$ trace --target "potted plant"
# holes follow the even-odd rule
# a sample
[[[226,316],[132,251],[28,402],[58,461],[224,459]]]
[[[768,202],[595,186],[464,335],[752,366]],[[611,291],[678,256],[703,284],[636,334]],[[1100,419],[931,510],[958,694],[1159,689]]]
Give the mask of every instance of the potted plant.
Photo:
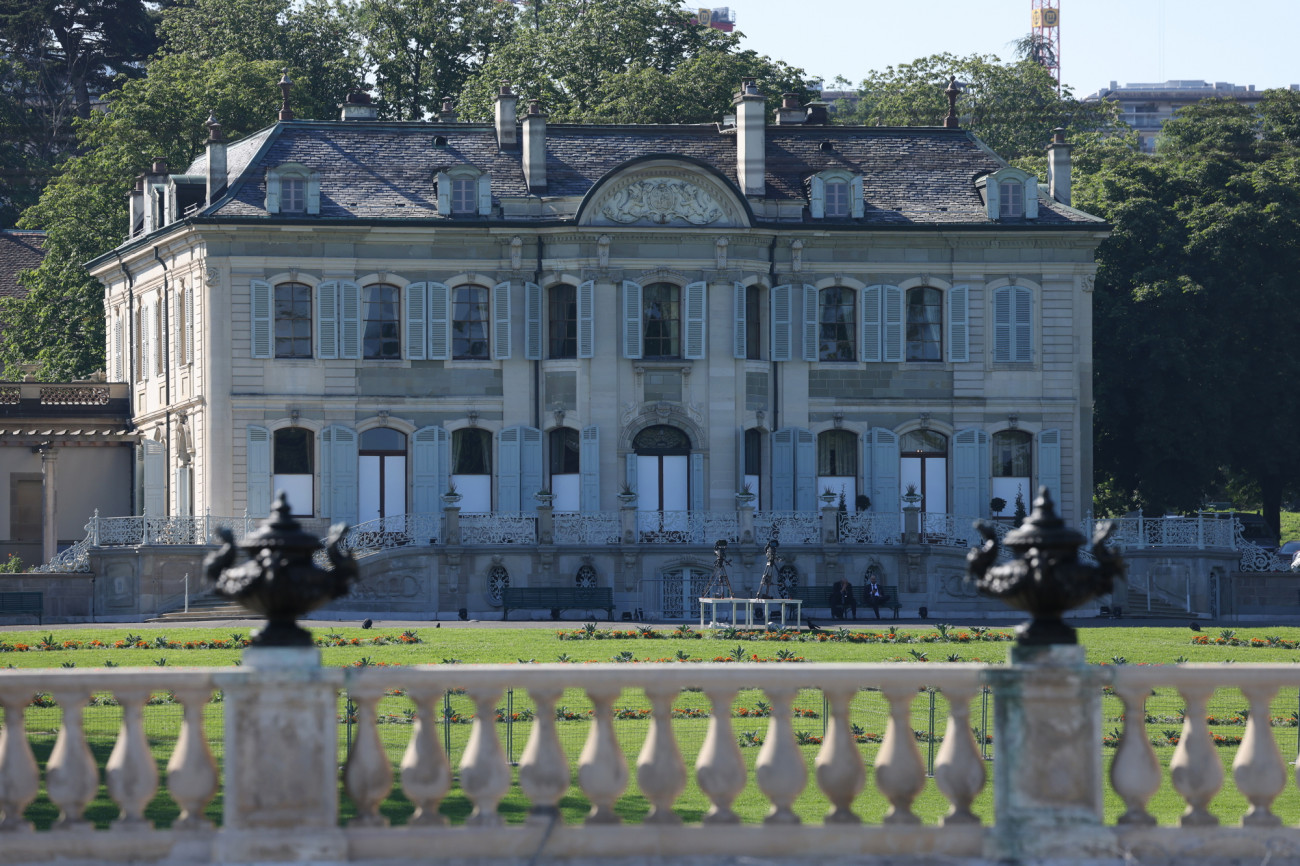
[[[836,499],[836,494],[831,487],[827,486],[824,489],[820,497],[825,506],[832,506]]]
[[[548,486],[543,486],[533,495],[543,507],[551,507],[554,499],[554,494]]]
[[[738,506],[746,506],[752,503],[756,499],[751,483],[747,481],[743,483],[740,492],[736,493],[736,498]]]
[[[1007,503],[1005,499],[1000,497],[994,497],[990,500],[989,507],[995,518],[1000,518],[1003,511],[1006,507]]]
[[[902,497],[903,501],[907,503],[907,507],[915,508],[922,498],[917,489],[916,484],[908,484]]]
[[[620,486],[618,498],[624,507],[629,507],[636,500],[637,496],[636,492],[627,481],[623,481]]]
[[[462,498],[457,489],[454,481],[450,481],[447,490],[442,496],[442,500],[446,506],[453,507],[457,505]]]

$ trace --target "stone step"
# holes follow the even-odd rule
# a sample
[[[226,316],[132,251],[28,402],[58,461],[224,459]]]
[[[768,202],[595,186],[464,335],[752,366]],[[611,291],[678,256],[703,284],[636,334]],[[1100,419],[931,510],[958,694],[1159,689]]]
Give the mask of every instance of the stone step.
[[[190,599],[188,612],[183,606],[163,613],[148,620],[150,622],[187,622],[220,619],[257,619],[258,615],[249,611],[237,603],[218,596],[206,595]]]
[[[1189,613],[1184,606],[1173,604],[1163,599],[1157,598],[1151,598],[1148,606],[1148,599],[1146,595],[1130,589],[1128,596],[1128,603],[1124,609],[1125,616],[1136,617],[1183,619],[1194,618],[1199,615],[1195,612]]]

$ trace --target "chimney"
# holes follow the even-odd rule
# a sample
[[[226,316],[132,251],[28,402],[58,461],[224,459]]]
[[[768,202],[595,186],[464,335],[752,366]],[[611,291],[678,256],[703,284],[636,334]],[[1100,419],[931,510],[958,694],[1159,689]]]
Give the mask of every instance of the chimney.
[[[341,121],[372,121],[377,119],[377,109],[372,103],[371,98],[368,93],[358,88],[349,92],[345,98],[345,102],[340,105],[341,111]]]
[[[1065,128],[1055,128],[1053,132],[1053,141],[1047,148],[1048,158],[1048,175],[1050,196],[1065,205],[1071,205],[1071,154],[1072,146],[1065,141]]]
[[[743,78],[740,92],[732,99],[736,110],[737,146],[737,176],[743,194],[761,196],[765,194],[765,98],[758,89],[754,78]]]
[[[805,123],[811,125],[825,125],[829,124],[829,109],[826,102],[819,100],[815,100],[810,102],[806,109]]]
[[[207,145],[207,203],[210,205],[224,189],[227,184],[227,152],[221,126],[215,117],[214,113],[210,111],[210,115],[206,123],[209,133]]]
[[[163,160],[155,160],[152,164],[151,169],[143,175],[143,234],[148,234],[164,226],[165,210],[165,189],[161,194],[164,201],[157,201],[155,195],[157,187],[165,183],[168,173],[167,163]]]
[[[290,92],[293,82],[289,79],[286,68],[283,72],[282,78],[278,84],[282,92],[282,104],[277,118],[281,121],[291,121],[295,118],[290,105]]]
[[[441,123],[456,123],[458,119],[453,100],[450,96],[444,96],[438,118]]]
[[[136,177],[134,185],[128,195],[129,199],[129,217],[128,238],[136,236],[136,226],[142,223],[144,215],[144,183],[145,175],[141,174]]]
[[[782,102],[776,117],[776,123],[780,125],[804,123],[805,113],[803,106],[799,103],[797,93],[782,93]]]
[[[516,126],[516,109],[518,97],[512,92],[508,81],[503,81],[495,102],[495,121],[499,150],[515,150],[519,147],[518,132]]]
[[[547,187],[546,164],[546,123],[548,115],[542,111],[538,100],[532,100],[529,105],[529,110],[523,121],[523,152],[522,157],[523,169],[529,192],[535,194],[543,194]]]

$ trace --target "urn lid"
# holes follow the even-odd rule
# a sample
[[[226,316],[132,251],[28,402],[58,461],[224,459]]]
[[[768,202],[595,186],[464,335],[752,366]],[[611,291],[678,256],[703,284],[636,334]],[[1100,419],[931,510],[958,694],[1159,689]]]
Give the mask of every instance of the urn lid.
[[[1032,513],[1027,517],[1020,527],[1007,533],[1004,543],[1014,549],[1045,548],[1078,548],[1086,542],[1085,537],[1077,531],[1066,527],[1063,519],[1056,514],[1055,507],[1048,488],[1044,486],[1039,488]]]
[[[266,548],[279,551],[301,550],[307,555],[323,546],[316,536],[303,531],[300,523],[291,517],[291,510],[284,491],[280,491],[271,510],[271,517],[241,541],[239,545],[242,549],[252,552]]]

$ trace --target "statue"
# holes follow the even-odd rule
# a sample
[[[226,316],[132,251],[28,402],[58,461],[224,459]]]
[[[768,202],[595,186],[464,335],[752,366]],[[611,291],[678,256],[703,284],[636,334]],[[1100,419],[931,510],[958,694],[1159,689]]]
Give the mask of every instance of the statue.
[[[1018,627],[1018,644],[1025,645],[1078,644],[1077,631],[1063,622],[1062,614],[1093,598],[1112,593],[1114,578],[1123,576],[1125,566],[1118,552],[1104,544],[1116,529],[1113,523],[1104,524],[1093,538],[1093,552],[1098,564],[1092,565],[1078,561],[1078,549],[1086,540],[1081,533],[1068,529],[1057,515],[1048,489],[1041,486],[1032,513],[1020,527],[1006,534],[1005,544],[1017,555],[1010,562],[994,566],[1000,548],[994,528],[981,520],[974,525],[985,540],[980,547],[971,549],[967,555],[968,573],[982,594],[1001,599],[1010,606],[1031,613],[1031,621]]]

